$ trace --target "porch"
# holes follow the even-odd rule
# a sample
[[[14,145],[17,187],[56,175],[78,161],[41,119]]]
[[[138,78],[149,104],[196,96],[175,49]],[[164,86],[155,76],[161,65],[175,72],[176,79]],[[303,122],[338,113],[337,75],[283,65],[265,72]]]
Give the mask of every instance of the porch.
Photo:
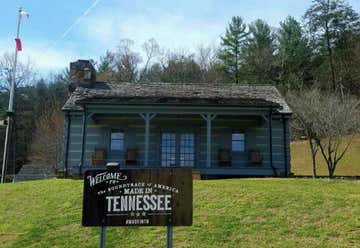
[[[109,162],[115,162],[124,168],[159,167],[191,167],[199,171],[203,175],[267,175],[272,176],[287,175],[287,159],[284,155],[284,142],[287,138],[281,135],[274,139],[273,135],[283,134],[282,125],[282,119],[273,115],[272,108],[206,107],[182,107],[168,106],[156,107],[152,106],[98,105],[84,105],[84,112],[68,119],[76,120],[78,129],[69,131],[66,170],[70,172],[82,174],[86,169],[100,167]],[[75,147],[71,147],[75,139],[80,146],[80,157]],[[72,133],[82,134],[76,137],[71,137]],[[78,164],[73,164],[79,156]]]

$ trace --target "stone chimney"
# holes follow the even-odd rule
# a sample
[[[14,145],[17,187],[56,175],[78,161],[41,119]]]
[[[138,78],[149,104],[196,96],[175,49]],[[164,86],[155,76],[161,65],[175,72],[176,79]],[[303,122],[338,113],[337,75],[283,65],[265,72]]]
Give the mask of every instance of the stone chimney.
[[[86,87],[91,87],[96,81],[96,72],[92,64],[89,60],[80,60],[70,63],[70,78],[69,91],[72,92],[79,86]]]

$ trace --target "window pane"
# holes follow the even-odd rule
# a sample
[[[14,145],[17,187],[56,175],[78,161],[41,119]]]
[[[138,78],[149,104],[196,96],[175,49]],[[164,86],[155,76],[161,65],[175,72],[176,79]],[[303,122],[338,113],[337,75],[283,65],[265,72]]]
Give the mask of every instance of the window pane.
[[[194,166],[194,134],[190,133],[186,133],[188,134],[181,134],[180,137],[180,166]]]
[[[176,147],[175,138],[175,133],[162,133],[161,142],[161,165],[164,166],[170,166],[175,165],[175,151]]]
[[[244,140],[245,138],[245,137],[244,133],[233,133],[232,136],[232,140]]]
[[[123,139],[124,135],[123,137],[123,132],[112,132],[111,135],[111,139]]]
[[[245,150],[244,143],[243,141],[233,141],[232,144],[232,150],[235,151],[243,151]]]
[[[112,140],[111,145],[111,150],[123,150],[123,140]]]

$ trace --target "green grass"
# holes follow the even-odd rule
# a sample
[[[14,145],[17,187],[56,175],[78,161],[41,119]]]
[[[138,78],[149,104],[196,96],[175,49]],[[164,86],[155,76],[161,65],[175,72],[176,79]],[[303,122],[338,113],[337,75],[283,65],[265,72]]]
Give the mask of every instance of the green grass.
[[[299,141],[291,143],[291,160],[292,172],[296,175],[312,175],[312,163],[310,149],[307,141]],[[348,151],[343,158],[339,163],[335,172],[335,175],[342,176],[360,176],[360,136],[357,136],[353,141]],[[323,158],[319,150],[317,157],[317,167],[318,175],[328,176],[327,168]]]
[[[240,179],[232,180],[194,181],[194,223],[192,227],[174,227],[174,247],[322,247],[355,247],[360,245],[360,181],[346,181],[321,179],[317,180],[307,179]],[[0,185],[0,247],[97,247],[98,241],[99,229],[81,227],[82,195],[82,180],[46,180],[12,184]],[[165,247],[165,227],[144,227],[132,228],[131,227],[107,228],[107,247]]]

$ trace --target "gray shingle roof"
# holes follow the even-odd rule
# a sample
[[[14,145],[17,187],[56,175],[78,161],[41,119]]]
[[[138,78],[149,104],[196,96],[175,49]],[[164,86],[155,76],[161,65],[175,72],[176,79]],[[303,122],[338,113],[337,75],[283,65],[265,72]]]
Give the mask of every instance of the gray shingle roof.
[[[92,87],[83,87],[79,86],[71,95],[63,107],[63,110],[82,110],[81,103],[88,103],[136,104],[183,104],[206,105],[229,105],[257,107],[276,107],[280,113],[286,113],[290,114],[291,110],[275,86],[267,85],[248,85],[226,84],[189,84],[167,83],[117,83],[95,82]]]

